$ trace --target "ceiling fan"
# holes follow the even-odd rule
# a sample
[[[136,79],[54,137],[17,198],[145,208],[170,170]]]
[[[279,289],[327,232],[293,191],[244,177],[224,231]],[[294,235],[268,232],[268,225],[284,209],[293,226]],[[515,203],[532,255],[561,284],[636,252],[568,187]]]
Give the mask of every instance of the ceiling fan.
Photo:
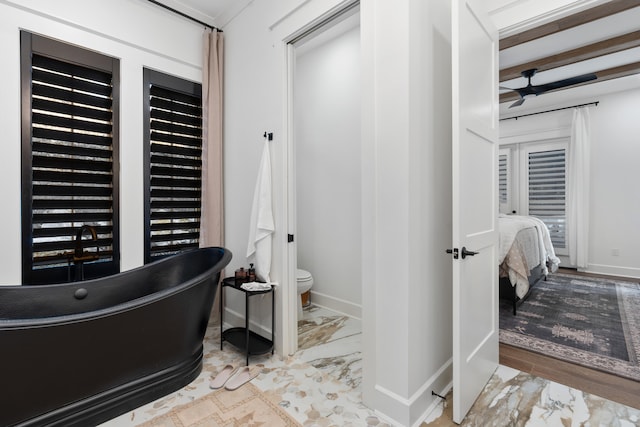
[[[565,87],[570,86],[597,79],[597,75],[595,73],[591,73],[565,79],[540,85],[531,85],[531,78],[536,74],[537,68],[521,71],[521,75],[528,80],[527,86],[520,88],[509,88],[500,86],[501,89],[509,90],[518,92],[520,99],[513,103],[509,108],[515,107],[523,104],[527,96],[537,96],[551,90],[559,89]]]

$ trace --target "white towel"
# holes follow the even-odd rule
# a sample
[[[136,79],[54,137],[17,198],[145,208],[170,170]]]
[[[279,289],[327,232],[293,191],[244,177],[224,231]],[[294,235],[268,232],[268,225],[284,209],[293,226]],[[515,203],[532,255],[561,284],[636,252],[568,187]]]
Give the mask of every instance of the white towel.
[[[265,141],[255,189],[251,214],[248,245],[247,250],[247,257],[254,265],[258,279],[266,282],[270,282],[271,254],[272,248],[272,235],[275,230],[272,208],[271,167],[270,161],[269,142],[265,136]]]
[[[257,291],[270,290],[271,288],[271,284],[269,283],[253,282],[242,283],[241,288],[246,290],[249,291]]]

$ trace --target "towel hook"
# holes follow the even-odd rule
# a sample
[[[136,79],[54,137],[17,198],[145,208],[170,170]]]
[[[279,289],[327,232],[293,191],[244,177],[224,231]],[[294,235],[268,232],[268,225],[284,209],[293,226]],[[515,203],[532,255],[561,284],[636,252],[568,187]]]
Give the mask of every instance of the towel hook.
[[[273,139],[273,133],[269,133],[265,132],[263,136],[269,140],[267,141],[272,141]]]

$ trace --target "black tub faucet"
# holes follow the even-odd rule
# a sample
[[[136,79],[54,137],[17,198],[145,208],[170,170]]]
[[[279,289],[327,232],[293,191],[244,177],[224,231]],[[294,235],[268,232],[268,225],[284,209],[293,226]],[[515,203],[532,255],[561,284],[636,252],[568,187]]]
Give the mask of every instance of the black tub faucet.
[[[88,225],[82,225],[77,231],[75,239],[75,249],[72,259],[75,269],[74,281],[84,280],[84,262],[93,261],[99,259],[99,247],[96,229],[92,226]],[[83,236],[86,232],[90,233],[92,242],[95,242],[96,248],[96,253],[85,252],[83,245]]]
[[[82,225],[78,230],[76,234],[75,242],[75,246],[74,261],[82,259],[86,257],[82,243],[82,237],[87,230],[91,235],[92,242],[96,242],[96,256],[99,252],[99,247],[97,244],[97,234],[96,230],[93,226],[87,225]],[[93,258],[93,255],[90,256]]]

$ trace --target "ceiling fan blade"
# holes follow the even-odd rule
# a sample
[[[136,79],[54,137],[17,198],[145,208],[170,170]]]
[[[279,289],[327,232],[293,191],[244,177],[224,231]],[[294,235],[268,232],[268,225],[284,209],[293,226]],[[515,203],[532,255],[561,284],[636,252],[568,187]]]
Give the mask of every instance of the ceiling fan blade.
[[[559,89],[561,88],[578,84],[597,79],[597,75],[593,73],[591,73],[569,78],[541,85],[533,86],[533,91],[534,89],[536,95],[549,91]]]
[[[523,104],[525,100],[525,98],[521,98],[515,102],[508,107],[511,108],[519,106]]]

